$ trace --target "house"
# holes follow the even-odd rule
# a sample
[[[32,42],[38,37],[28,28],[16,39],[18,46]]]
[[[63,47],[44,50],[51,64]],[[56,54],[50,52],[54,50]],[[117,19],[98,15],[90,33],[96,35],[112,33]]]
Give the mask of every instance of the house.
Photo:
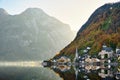
[[[83,50],[84,53],[88,53],[88,51],[92,48],[90,47],[85,47],[87,48]]]
[[[97,58],[91,58],[89,57],[85,59],[85,62],[90,63],[97,63],[101,61]]]
[[[92,47],[87,47],[87,50],[90,50],[91,48]]]
[[[89,51],[86,49],[82,51],[85,53],[87,53]]]
[[[79,56],[79,61],[80,63],[84,63],[85,59],[85,56]]]
[[[85,62],[90,63],[92,63],[92,61],[90,57],[89,57],[85,59]]]
[[[91,61],[94,63],[100,62],[101,61],[97,58],[91,58]]]
[[[98,55],[102,56],[101,57],[101,59],[111,58],[113,55],[113,51],[111,47],[107,47],[106,45],[103,45],[101,52],[100,51]]]
[[[120,57],[120,49],[118,48],[116,48],[116,53],[117,57]]]
[[[65,63],[70,62],[70,59],[64,56],[60,57],[57,61],[57,63]]]

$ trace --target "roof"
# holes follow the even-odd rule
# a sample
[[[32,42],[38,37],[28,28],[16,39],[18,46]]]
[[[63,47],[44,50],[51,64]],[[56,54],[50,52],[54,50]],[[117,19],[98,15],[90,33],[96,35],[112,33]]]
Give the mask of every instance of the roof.
[[[120,54],[120,50],[119,51],[118,49],[117,54]]]
[[[86,49],[82,51],[85,53],[87,53],[89,51]]]
[[[107,47],[105,44],[101,47]]]
[[[87,50],[90,50],[92,48],[88,47],[87,46]]]
[[[105,52],[109,52],[113,51],[111,47],[103,47],[102,51],[103,50],[107,51]]]

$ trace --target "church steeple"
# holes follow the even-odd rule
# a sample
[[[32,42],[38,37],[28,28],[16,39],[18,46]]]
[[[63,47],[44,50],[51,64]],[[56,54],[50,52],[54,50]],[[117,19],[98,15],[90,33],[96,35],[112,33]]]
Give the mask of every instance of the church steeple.
[[[74,61],[78,60],[79,58],[78,49],[76,48],[75,56]]]
[[[75,57],[78,58],[79,57],[78,54],[78,49],[76,47],[76,52]]]

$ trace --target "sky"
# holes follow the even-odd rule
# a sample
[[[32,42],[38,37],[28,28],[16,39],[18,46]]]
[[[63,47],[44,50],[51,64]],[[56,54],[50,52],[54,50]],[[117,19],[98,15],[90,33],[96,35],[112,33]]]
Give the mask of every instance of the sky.
[[[4,8],[8,13],[12,15],[19,14],[28,8],[40,8],[49,15],[52,16],[56,18],[64,23],[65,23],[70,25],[72,30],[77,31],[79,30],[81,26],[85,23],[93,12],[99,7],[105,4],[106,3],[116,2],[120,1],[120,0],[0,0],[0,8]]]

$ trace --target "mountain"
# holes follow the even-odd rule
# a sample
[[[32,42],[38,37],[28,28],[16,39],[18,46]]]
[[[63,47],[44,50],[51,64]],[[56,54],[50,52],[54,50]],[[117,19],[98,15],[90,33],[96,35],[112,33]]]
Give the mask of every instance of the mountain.
[[[0,8],[0,60],[42,60],[50,58],[54,55],[60,50],[65,47],[65,46],[71,42],[74,36],[73,32],[71,30],[69,25],[63,23],[55,18],[48,15],[42,10],[38,8],[29,8],[20,14],[16,15],[11,15],[7,13],[4,9]]]
[[[0,8],[0,16],[7,15],[9,15],[4,9]]]
[[[53,58],[56,58],[62,55],[64,55],[68,56],[73,59],[75,53],[75,49],[78,48],[79,53],[82,54],[84,53],[84,49],[86,49],[86,47],[91,47],[91,51],[90,49],[89,54],[93,55],[97,55],[98,53],[101,49],[103,44],[105,44],[110,47],[112,47],[115,52],[115,50],[116,47],[120,47],[120,2],[116,2],[118,3],[112,3],[106,4],[102,6],[95,10],[96,11],[92,14],[88,20],[81,28],[78,32],[75,39],[67,46],[62,50],[61,50],[59,54],[58,54]]]

